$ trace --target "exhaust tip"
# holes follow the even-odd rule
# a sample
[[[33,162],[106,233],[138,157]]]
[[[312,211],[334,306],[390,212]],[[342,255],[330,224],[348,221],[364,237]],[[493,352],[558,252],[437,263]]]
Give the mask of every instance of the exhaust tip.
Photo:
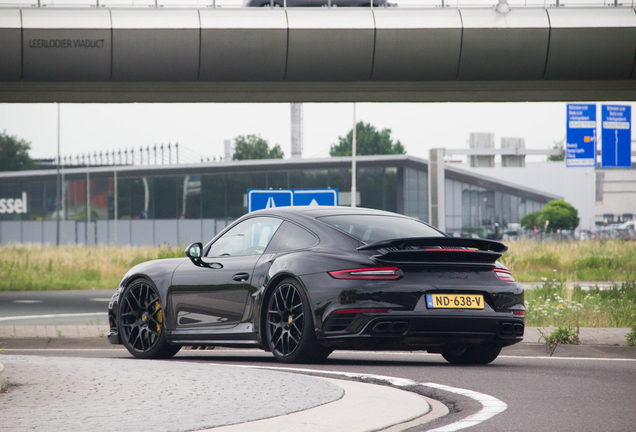
[[[372,329],[373,332],[379,333],[383,333],[388,332],[391,328],[391,323],[389,322],[380,322],[375,325]]]
[[[408,322],[395,322],[391,327],[391,332],[396,333],[403,333],[408,327]]]
[[[503,323],[502,322],[501,327],[502,334],[509,335],[513,334],[513,324],[511,323]]]

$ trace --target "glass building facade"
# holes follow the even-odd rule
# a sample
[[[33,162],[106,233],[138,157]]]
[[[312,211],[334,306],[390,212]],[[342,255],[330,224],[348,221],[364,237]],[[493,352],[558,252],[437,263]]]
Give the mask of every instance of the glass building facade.
[[[213,229],[200,229],[200,235],[214,235],[218,230],[247,212],[247,190],[252,189],[291,189],[338,188],[341,204],[350,203],[351,175],[350,158],[333,158],[318,160],[271,160],[172,166],[123,166],[64,169],[63,203],[59,218],[64,221],[81,223],[84,231],[92,230],[90,234],[74,236],[77,242],[111,243],[112,232],[104,242],[99,237],[99,222],[116,221],[165,221],[161,229],[166,229],[168,221],[197,221],[213,221]],[[447,168],[445,190],[446,230],[452,233],[490,226],[497,222],[502,226],[518,222],[523,215],[540,208],[554,198],[519,186],[504,185],[497,181],[454,168]],[[389,211],[428,221],[428,177],[426,161],[404,155],[358,157],[357,177],[358,206]],[[15,200],[26,198],[26,211],[0,212],[0,242],[5,243],[7,238],[17,239],[15,234],[7,236],[7,222],[56,221],[56,171],[0,173],[0,199]],[[156,244],[156,241],[137,241],[129,243]],[[119,230],[106,223],[106,231]],[[182,237],[177,233],[175,243],[181,243]],[[50,238],[50,234],[42,233],[41,239]],[[132,231],[122,238],[134,237]],[[88,223],[97,225],[92,229]]]

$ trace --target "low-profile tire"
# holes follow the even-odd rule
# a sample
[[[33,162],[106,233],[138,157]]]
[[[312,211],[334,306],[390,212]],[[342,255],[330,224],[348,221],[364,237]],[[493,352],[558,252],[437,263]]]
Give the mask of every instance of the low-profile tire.
[[[288,278],[280,282],[269,295],[263,307],[266,341],[270,350],[278,361],[285,363],[319,363],[325,361],[333,350],[320,345],[316,337],[310,305],[307,295],[295,279]]]
[[[141,278],[133,281],[130,285],[126,287],[119,299],[118,327],[121,340],[126,349],[135,357],[145,359],[164,359],[171,358],[180,350],[181,346],[167,344],[165,333],[163,310],[157,289],[151,281],[145,278]]]
[[[496,359],[500,353],[502,348],[497,346],[469,347],[464,347],[450,346],[441,350],[442,357],[452,364],[477,364],[482,365],[490,363]]]

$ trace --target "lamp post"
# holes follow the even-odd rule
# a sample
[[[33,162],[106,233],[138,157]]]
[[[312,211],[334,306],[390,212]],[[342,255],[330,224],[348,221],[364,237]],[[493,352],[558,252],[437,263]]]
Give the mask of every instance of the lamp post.
[[[60,151],[60,105],[61,104],[57,103],[57,165],[56,188],[56,246],[60,246],[60,218],[61,204],[60,206],[61,199],[60,164],[61,164]]]
[[[353,106],[353,115],[352,148],[352,174],[351,185],[351,207],[356,208],[356,194],[357,196],[356,187],[356,154],[357,150],[356,139],[356,104],[354,101]]]

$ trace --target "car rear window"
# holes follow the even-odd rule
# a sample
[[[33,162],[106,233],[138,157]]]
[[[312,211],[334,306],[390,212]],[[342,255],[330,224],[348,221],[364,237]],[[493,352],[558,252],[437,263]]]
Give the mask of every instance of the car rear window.
[[[318,219],[351,235],[357,239],[366,243],[373,243],[379,241],[401,238],[420,237],[443,237],[444,235],[438,231],[419,221],[411,219],[381,215],[352,215],[325,216]]]

